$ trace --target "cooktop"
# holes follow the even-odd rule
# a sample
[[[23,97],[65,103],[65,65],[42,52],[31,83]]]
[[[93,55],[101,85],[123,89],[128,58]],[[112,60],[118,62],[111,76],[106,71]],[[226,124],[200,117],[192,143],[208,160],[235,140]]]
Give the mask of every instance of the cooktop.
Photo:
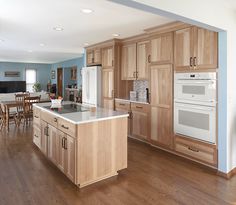
[[[56,112],[60,114],[63,114],[77,112],[83,112],[90,111],[90,109],[81,105],[75,104],[67,104],[63,105],[60,107],[44,106],[44,108],[45,108],[52,111]]]

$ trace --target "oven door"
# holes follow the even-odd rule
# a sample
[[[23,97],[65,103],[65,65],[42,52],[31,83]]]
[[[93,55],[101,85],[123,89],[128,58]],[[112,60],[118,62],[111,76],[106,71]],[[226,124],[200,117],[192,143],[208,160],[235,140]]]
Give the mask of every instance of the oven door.
[[[216,142],[216,108],[214,107],[203,106],[195,105],[180,103],[175,102],[174,115],[174,127],[175,133],[181,134],[187,136],[208,142],[215,144]]]
[[[216,101],[216,80],[176,80],[175,83],[175,100],[185,100],[201,102],[206,103],[212,103]]]

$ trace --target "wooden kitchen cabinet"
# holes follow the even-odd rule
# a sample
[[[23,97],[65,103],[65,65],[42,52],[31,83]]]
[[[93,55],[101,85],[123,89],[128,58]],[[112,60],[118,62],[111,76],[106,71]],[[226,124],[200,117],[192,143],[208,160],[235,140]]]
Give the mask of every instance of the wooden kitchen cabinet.
[[[218,54],[218,36],[216,32],[210,31],[205,29],[192,26],[175,32],[175,43],[174,47],[175,59],[175,71],[202,71],[210,69],[216,69],[218,65],[217,52]]]
[[[67,156],[65,155],[67,155],[65,147],[65,144],[66,134],[61,131],[57,130],[57,137],[56,141],[57,141],[56,145],[57,157],[57,165],[60,170],[64,173],[66,173],[67,165],[66,167],[67,163],[67,158],[66,160]]]
[[[142,80],[147,80],[148,78],[148,69],[150,61],[150,41],[142,41],[137,43],[137,79]]]
[[[121,79],[124,80],[136,80],[137,76],[137,47],[136,43],[134,43],[132,44],[123,45],[122,48],[122,55],[121,72]]]
[[[41,148],[41,130],[38,126],[34,125],[33,132],[34,132],[33,135],[33,140],[34,144],[36,144],[38,148]]]
[[[90,65],[97,65],[101,64],[101,49],[99,48],[93,48],[91,49],[87,49],[86,53],[87,59],[86,57],[87,61],[87,65],[89,66]]]
[[[115,99],[115,110],[118,111],[127,112],[130,116],[128,118],[128,135],[132,134],[131,133],[131,112],[130,101],[127,101],[119,99]]]
[[[112,69],[103,69],[102,72],[102,87],[103,103],[103,107],[105,108],[114,109],[114,69],[110,68]]]
[[[172,149],[173,147],[173,140],[172,105],[172,99],[173,93],[172,95],[173,89],[172,90],[173,82],[173,77],[172,64],[167,64],[163,65],[155,65],[151,66],[150,72],[151,80],[150,84],[151,98],[151,132],[150,136],[151,140],[154,144],[160,145]]]
[[[57,164],[57,145],[56,147],[57,143],[57,128],[54,127],[49,124],[48,125],[48,129],[47,133],[48,137],[48,158],[55,164]]]
[[[113,50],[113,46],[108,46],[110,47],[102,48],[102,66],[103,70],[105,68],[110,68],[114,66],[114,61],[113,63],[114,59]]]
[[[131,133],[132,137],[147,141],[148,140],[149,120],[149,105],[142,104],[138,103],[131,103],[131,112],[132,110],[131,119]]]
[[[166,33],[164,34],[160,34],[154,37],[152,37],[151,42],[151,63],[154,64],[161,64],[172,63],[173,59],[173,33]]]
[[[41,120],[41,148],[40,148],[43,153],[47,156],[48,152],[48,148],[47,150],[48,144],[48,137],[47,133],[48,129],[48,125],[45,121]]]

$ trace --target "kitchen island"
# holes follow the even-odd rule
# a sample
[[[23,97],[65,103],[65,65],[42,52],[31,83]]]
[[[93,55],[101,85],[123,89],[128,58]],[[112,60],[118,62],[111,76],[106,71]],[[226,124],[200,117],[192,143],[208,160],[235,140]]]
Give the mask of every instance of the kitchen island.
[[[51,108],[51,103],[40,103],[34,105],[33,122],[34,127],[33,138],[34,143],[45,155],[51,161],[75,184],[80,187],[82,187],[113,176],[118,175],[117,171],[127,168],[127,123],[128,114],[111,110],[100,108],[93,108],[91,107],[69,102],[64,102],[61,108]]]

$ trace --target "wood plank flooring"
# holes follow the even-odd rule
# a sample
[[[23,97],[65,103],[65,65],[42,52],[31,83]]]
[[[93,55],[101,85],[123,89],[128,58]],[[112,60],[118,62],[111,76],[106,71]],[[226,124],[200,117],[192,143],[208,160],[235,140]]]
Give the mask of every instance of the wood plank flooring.
[[[179,204],[184,204],[188,205],[195,204],[204,204],[208,205],[215,204],[236,204],[236,176],[229,180],[216,176],[213,172],[183,159],[133,140],[129,140],[128,149],[128,169],[121,171],[118,176],[92,185],[79,190],[75,185],[74,185],[53,165],[43,155],[32,143],[32,128],[22,129],[14,129],[12,126],[8,134],[4,130],[0,132],[0,205],[88,205],[97,205],[101,204],[110,205],[118,205],[122,204],[129,205],[146,205],[153,204],[157,205],[162,204],[166,205]]]

